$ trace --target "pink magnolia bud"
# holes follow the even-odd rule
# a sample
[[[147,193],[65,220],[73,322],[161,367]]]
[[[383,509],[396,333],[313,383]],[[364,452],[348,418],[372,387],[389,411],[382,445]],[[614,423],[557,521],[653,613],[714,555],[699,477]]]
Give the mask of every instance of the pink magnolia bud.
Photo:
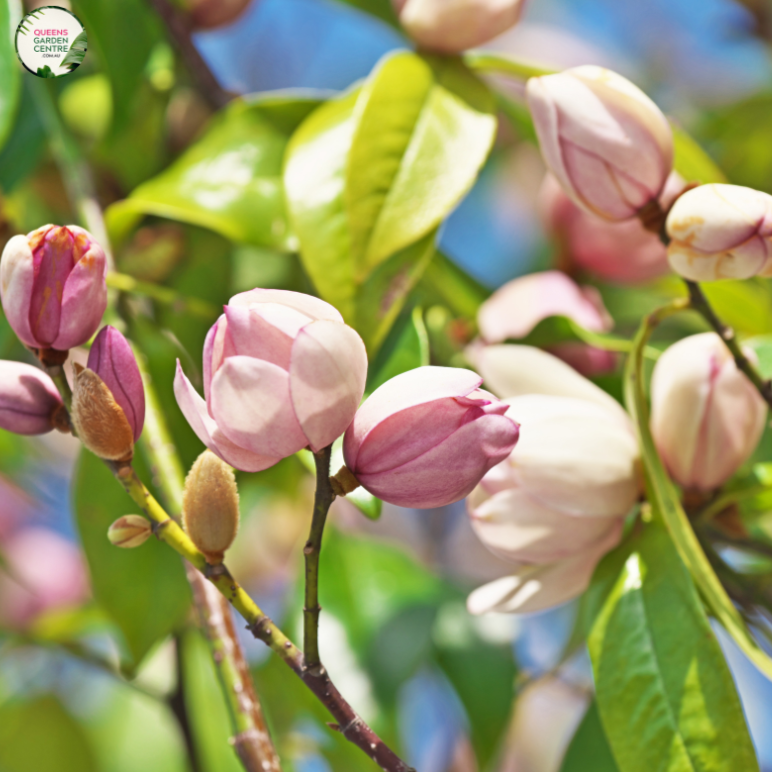
[[[659,359],[654,369],[651,390],[652,401],[651,428],[658,449],[671,475],[681,486],[707,491],[715,489],[727,481],[752,454],[763,432],[767,413],[766,404],[754,386],[737,367],[730,352],[717,334],[710,332],[687,337],[670,346]],[[746,348],[745,353],[755,363],[755,354]]]
[[[607,220],[615,221],[633,218],[648,204],[658,198],[672,169],[673,153],[672,133],[666,118],[649,97],[622,76],[598,66],[587,65],[570,69],[561,73],[530,79],[527,85],[527,98],[544,160],[567,194],[577,205]]]
[[[17,434],[30,435],[47,433],[54,428],[54,418],[63,406],[59,392],[50,377],[40,369],[27,364],[11,361],[0,361],[0,427]]]
[[[529,275],[510,281],[495,292],[480,306],[477,319],[481,336],[486,343],[500,343],[510,339],[524,338],[543,320],[551,316],[566,316],[588,330],[598,332],[605,332],[611,329],[613,322],[606,311],[599,293],[592,287],[580,287],[567,276],[559,271],[547,271]],[[593,348],[581,343],[569,342],[553,346],[554,353],[585,374],[607,372],[615,367],[616,359],[613,353]]]
[[[107,301],[105,277],[106,259],[104,252],[89,233],[80,227],[46,225],[24,236],[16,236],[9,240],[0,259],[0,294],[4,311],[12,328],[24,344],[35,349],[51,348],[64,351],[87,342],[99,326]]]
[[[667,250],[657,234],[645,229],[638,219],[610,223],[580,208],[567,196],[553,175],[547,174],[539,195],[540,210],[546,229],[556,237],[561,254],[560,258],[565,264],[586,270],[605,280],[622,284],[635,284],[649,281],[669,272]],[[683,179],[674,171],[669,177],[659,201],[665,212],[684,186]]]
[[[666,227],[671,242],[667,250],[671,268],[681,276],[694,281],[709,281],[726,278],[745,279],[757,275],[772,276],[772,196],[750,188],[724,184],[708,184],[689,190],[675,202],[667,218]]]
[[[481,45],[504,32],[519,21],[525,0],[392,0],[406,33],[423,48],[451,54]]]
[[[112,326],[105,326],[96,337],[90,349],[87,367],[98,375],[109,389],[115,401],[121,408],[129,424],[135,442],[139,439],[144,425],[145,409],[144,387],[137,363],[130,345],[122,334]]]
[[[203,376],[206,402],[198,395],[178,364],[174,387],[179,407],[202,442],[225,462],[243,471],[260,471],[307,446],[316,452],[332,443],[351,424],[364,391],[367,369],[365,346],[357,333],[345,324],[337,309],[315,297],[290,291],[256,289],[232,297],[224,313],[209,332],[204,347]]]
[[[488,470],[507,456],[518,440],[518,425],[504,414],[508,406],[478,388],[482,379],[470,370],[438,367],[421,367],[396,376],[377,389],[360,408],[345,435],[343,448],[345,461],[362,486],[383,500],[397,505],[418,508],[438,507],[457,501],[469,493]]]

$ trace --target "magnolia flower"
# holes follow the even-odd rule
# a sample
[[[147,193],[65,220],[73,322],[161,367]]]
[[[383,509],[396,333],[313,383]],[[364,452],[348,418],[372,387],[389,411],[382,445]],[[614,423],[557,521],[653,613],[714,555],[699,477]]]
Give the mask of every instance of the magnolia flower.
[[[651,428],[658,450],[672,477],[682,486],[707,491],[713,490],[726,482],[751,455],[757,446],[766,422],[767,405],[749,379],[738,369],[729,350],[717,334],[709,332],[687,337],[670,346],[655,364],[651,388],[652,403]],[[753,351],[745,349],[744,353],[753,362],[757,361]]]
[[[439,367],[421,367],[396,376],[377,389],[360,408],[345,435],[343,448],[346,465],[363,487],[385,501],[402,506],[420,508],[438,507],[459,500],[469,493],[488,470],[508,455],[518,440],[518,425],[503,415],[508,406],[478,388],[482,379],[470,370]]]
[[[524,0],[392,0],[406,33],[423,48],[452,54],[483,44],[507,30],[518,22],[524,5]]]
[[[46,225],[24,236],[15,236],[9,240],[0,259],[0,294],[4,311],[11,327],[24,344],[35,349],[51,348],[64,351],[87,342],[98,328],[107,303],[105,253],[89,233],[80,227]]]
[[[63,410],[63,403],[54,383],[48,375],[40,369],[27,364],[13,361],[0,361],[0,428],[19,434],[32,435],[47,433],[54,428],[56,414]]]
[[[570,266],[586,270],[607,281],[624,284],[634,284],[649,281],[669,272],[667,250],[658,235],[646,229],[638,219],[610,223],[580,208],[567,196],[553,175],[546,174],[539,196],[539,208],[546,230],[555,237],[558,243],[562,261]],[[672,172],[659,199],[662,207],[666,212],[684,186],[683,180],[676,172]]]
[[[487,384],[501,395],[509,395],[507,415],[521,424],[521,439],[508,458],[488,472],[466,501],[474,530],[488,549],[515,564],[514,574],[481,587],[469,596],[468,607],[474,614],[488,611],[533,612],[571,599],[586,589],[597,561],[621,538],[623,519],[640,495],[638,447],[630,418],[610,396],[550,354],[527,346],[492,346],[478,353],[477,366]]]
[[[512,280],[493,293],[480,307],[477,318],[480,334],[484,344],[500,343],[510,339],[524,338],[543,320],[551,316],[566,316],[589,331],[602,332],[610,331],[613,321],[606,311],[599,293],[594,287],[580,287],[564,273],[557,271],[546,271],[528,275]],[[585,374],[604,372],[614,368],[616,361],[614,354],[576,342],[565,342],[550,348],[553,353]]]
[[[701,185],[687,192],[676,201],[667,217],[666,228],[671,241],[667,250],[671,268],[680,275],[693,281],[708,281],[726,278],[745,279],[757,275],[772,276],[772,196],[749,188],[723,184]]]
[[[317,452],[333,442],[351,423],[364,391],[367,369],[365,346],[357,333],[345,324],[338,310],[318,298],[290,291],[257,289],[234,296],[206,338],[203,357],[204,399],[198,395],[178,364],[173,388],[180,408],[201,441],[225,462],[244,471],[260,471],[307,446]]]
[[[654,102],[632,83],[616,73],[597,66],[586,65],[556,74],[529,79],[527,86],[527,98],[544,160],[567,194],[577,205],[607,220],[616,221],[634,218],[645,206],[659,197],[672,168],[673,156],[672,132],[666,119]]]

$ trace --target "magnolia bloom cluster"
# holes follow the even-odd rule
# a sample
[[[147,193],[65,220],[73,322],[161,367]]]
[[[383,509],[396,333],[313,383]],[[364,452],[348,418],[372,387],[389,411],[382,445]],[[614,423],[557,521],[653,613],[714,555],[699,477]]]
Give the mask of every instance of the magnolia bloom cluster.
[[[503,33],[518,22],[526,0],[393,0],[393,4],[403,28],[411,38],[424,48],[450,54],[480,45]]]
[[[521,439],[506,460],[488,472],[466,501],[474,530],[489,550],[513,563],[513,573],[474,590],[467,601],[470,612],[534,612],[573,599],[586,589],[598,560],[620,541],[624,518],[641,493],[637,441],[628,415],[609,395],[546,352],[527,346],[499,345],[479,351],[475,362],[485,381],[509,406],[508,415],[521,424]]]
[[[477,318],[481,345],[487,345],[525,338],[543,320],[552,316],[565,316],[591,332],[607,332],[613,327],[613,321],[606,310],[598,291],[592,287],[580,287],[566,275],[558,271],[546,271],[518,278],[509,282],[497,290],[480,307]],[[548,350],[585,375],[597,374],[613,370],[616,364],[615,354],[578,342],[565,342],[551,346]]]
[[[659,452],[673,479],[687,489],[711,491],[725,483],[753,453],[763,432],[767,414],[767,406],[755,387],[737,367],[731,353],[716,333],[704,333],[682,339],[667,349],[655,366],[651,388],[652,401],[651,428]],[[751,362],[756,363],[755,353],[748,348],[744,352]]]

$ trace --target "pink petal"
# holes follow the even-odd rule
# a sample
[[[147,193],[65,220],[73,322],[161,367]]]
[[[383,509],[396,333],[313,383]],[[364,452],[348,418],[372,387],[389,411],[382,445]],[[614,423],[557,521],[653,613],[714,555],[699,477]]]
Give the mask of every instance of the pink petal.
[[[265,303],[282,304],[298,311],[315,320],[344,321],[341,315],[334,307],[318,298],[306,294],[284,290],[258,288],[250,291],[237,294],[229,300],[229,306],[248,306],[254,303]]]
[[[329,445],[346,430],[353,420],[364,392],[367,373],[367,357],[365,347],[360,337],[353,329],[342,323],[334,321],[316,321],[305,326],[298,335],[293,346],[290,368],[290,391],[295,413],[313,451],[317,451]]]
[[[221,430],[232,442],[257,454],[282,458],[293,454],[307,445],[308,440],[302,431],[294,412],[289,392],[289,374],[274,364],[243,356],[231,356],[224,361],[212,380],[211,403],[212,414]]]
[[[219,326],[224,320],[224,315],[221,315],[208,332],[204,343],[203,354],[203,383],[205,399],[208,403],[212,376],[215,369],[217,368],[213,368],[213,363],[215,348],[215,341]],[[222,357],[218,355],[218,365]]]
[[[344,441],[344,454],[347,465],[353,469],[357,467],[357,456],[364,440],[372,429],[393,414],[412,407],[448,397],[466,396],[481,384],[482,378],[470,370],[446,367],[424,366],[398,375],[388,381],[373,392],[359,409],[351,426],[347,429]]]
[[[38,368],[23,363],[11,361],[0,361],[0,427],[18,434],[29,435],[48,433],[52,428],[50,417],[55,408],[63,403],[53,382],[47,374]]]
[[[236,354],[255,358],[273,363],[285,370],[289,370],[292,345],[300,329],[311,321],[310,317],[288,306],[268,303],[247,305],[225,306],[225,315],[228,321],[228,331]]]
[[[261,456],[234,444],[221,432],[216,423],[209,415],[206,404],[192,386],[182,370],[178,360],[174,383],[174,393],[180,409],[193,430],[202,442],[213,452],[227,463],[240,470],[248,472],[258,472],[273,466],[281,459],[277,457]]]
[[[464,425],[444,441],[421,456],[397,468],[375,474],[357,474],[360,483],[369,491],[385,501],[405,507],[426,508],[441,506],[457,501],[470,493],[487,471],[507,457],[518,440],[518,425],[505,416],[484,415]]]
[[[90,339],[100,325],[107,303],[107,291],[105,279],[106,267],[106,257],[100,246],[93,242],[89,251],[80,258],[71,271],[64,286],[58,335],[52,345],[59,350],[66,350],[81,345]]]
[[[101,377],[112,393],[114,398],[123,411],[131,427],[135,442],[139,439],[144,424],[145,410],[144,386],[134,354],[127,340],[118,330],[111,326],[105,326],[97,336],[90,350],[87,366]]]
[[[30,325],[30,304],[34,281],[34,268],[32,251],[25,236],[18,235],[11,238],[4,249],[0,263],[0,291],[3,309],[10,325],[18,337],[27,346],[38,348],[40,344],[33,335]]]

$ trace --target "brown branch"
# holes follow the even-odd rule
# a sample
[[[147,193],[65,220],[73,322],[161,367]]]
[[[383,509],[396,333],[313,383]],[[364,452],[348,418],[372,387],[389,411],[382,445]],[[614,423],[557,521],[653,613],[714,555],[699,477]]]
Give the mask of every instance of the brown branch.
[[[200,92],[209,105],[216,110],[222,108],[231,100],[231,96],[222,88],[207,64],[197,49],[192,39],[192,27],[189,17],[171,4],[168,0],[148,0],[163,21],[173,42],[195,82]]]

